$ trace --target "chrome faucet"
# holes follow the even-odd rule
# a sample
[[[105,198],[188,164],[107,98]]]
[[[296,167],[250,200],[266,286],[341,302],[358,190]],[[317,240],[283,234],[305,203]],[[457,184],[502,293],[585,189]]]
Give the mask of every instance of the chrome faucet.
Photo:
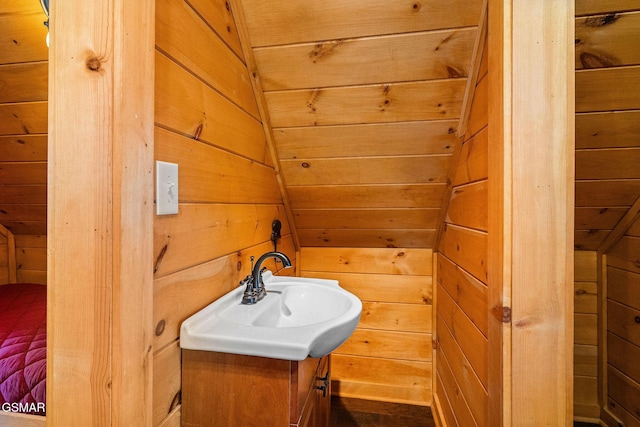
[[[284,268],[291,268],[291,261],[284,253],[272,251],[273,252],[268,252],[259,257],[255,263],[252,270],[252,274],[246,277],[240,284],[246,284],[246,288],[243,295],[242,304],[254,304],[263,299],[266,294],[266,290],[262,278],[262,271],[261,266],[264,261],[269,258],[276,258],[282,261]]]

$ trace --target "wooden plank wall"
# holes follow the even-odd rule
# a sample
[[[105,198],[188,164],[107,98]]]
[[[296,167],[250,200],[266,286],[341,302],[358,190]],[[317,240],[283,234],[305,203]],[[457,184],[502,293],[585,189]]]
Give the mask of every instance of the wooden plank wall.
[[[155,328],[153,373],[153,425],[176,426],[180,425],[180,366],[179,327],[183,320],[236,286],[239,280],[250,272],[250,255],[257,257],[273,248],[270,241],[272,220],[282,220],[282,239],[277,247],[295,261],[295,250],[278,183],[231,12],[224,0],[207,1],[201,0],[179,1],[157,0],[156,24],[155,159],[179,164],[179,211],[178,215],[156,216],[154,223],[154,277],[153,322]],[[294,269],[288,269],[286,274],[295,274]],[[266,264],[276,270],[276,263]]]
[[[575,265],[574,286],[575,295],[574,308],[574,419],[579,420],[597,422],[600,416],[600,406],[598,402],[597,386],[598,382],[598,365],[597,361],[598,349],[598,319],[597,306],[598,290],[597,253],[593,251],[575,251],[574,258]]]
[[[332,354],[332,393],[341,396],[430,406],[432,395],[431,385],[432,381],[432,249],[366,248],[334,248],[302,247],[300,255],[300,271],[302,276],[337,279],[342,287],[358,296],[364,302],[360,322],[353,335]]]
[[[576,0],[575,40],[576,96],[576,199],[575,248],[585,250],[596,250],[640,195],[640,139],[637,135],[640,131],[640,3],[636,0]]]
[[[47,30],[43,23],[46,17],[38,1],[20,0],[2,5],[0,17],[0,31],[2,35],[0,42],[0,223],[12,231],[15,236],[19,257],[18,266],[19,280],[46,284],[46,246],[39,244],[46,241],[46,205],[47,161],[48,49],[45,42]],[[34,246],[34,239],[40,243]]]
[[[607,254],[606,280],[607,288],[606,312],[607,324],[606,346],[607,352],[606,381],[607,409],[627,426],[640,426],[640,366],[638,362],[640,358],[640,282],[640,220],[636,220],[624,236]]]
[[[488,426],[488,355],[487,256],[488,173],[487,126],[488,122],[487,105],[487,50],[485,46],[473,96],[472,106],[459,158],[451,181],[452,189],[444,227],[438,248],[437,261],[436,317],[437,365],[435,389],[435,399],[448,426]]]
[[[19,235],[15,237],[16,245],[17,282],[47,284],[47,243],[46,236],[40,235]]]

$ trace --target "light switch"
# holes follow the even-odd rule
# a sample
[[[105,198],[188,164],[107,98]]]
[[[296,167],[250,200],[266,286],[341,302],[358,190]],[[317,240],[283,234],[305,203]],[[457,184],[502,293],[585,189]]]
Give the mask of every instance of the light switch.
[[[178,191],[179,187],[178,182],[178,164],[160,161],[156,161],[156,215],[178,214]]]

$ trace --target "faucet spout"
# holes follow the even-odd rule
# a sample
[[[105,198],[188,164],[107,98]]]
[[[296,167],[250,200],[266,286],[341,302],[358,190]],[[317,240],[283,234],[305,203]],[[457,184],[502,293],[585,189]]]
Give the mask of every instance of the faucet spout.
[[[292,265],[290,259],[284,253],[273,251],[264,254],[258,258],[253,267],[252,274],[247,278],[249,282],[245,291],[242,301],[243,304],[254,304],[263,299],[266,294],[266,292],[262,278],[262,265],[264,261],[270,258],[276,258],[282,261],[284,268],[290,268]]]

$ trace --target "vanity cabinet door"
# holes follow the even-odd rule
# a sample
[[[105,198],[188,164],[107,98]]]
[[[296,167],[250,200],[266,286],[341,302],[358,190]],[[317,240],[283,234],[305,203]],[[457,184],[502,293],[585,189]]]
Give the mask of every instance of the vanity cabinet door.
[[[251,356],[202,351],[182,350],[182,410],[181,421],[183,426],[216,427],[329,427],[330,413],[330,368],[329,355],[320,359],[308,358],[302,361],[290,361]]]
[[[331,393],[330,360],[330,356],[324,356],[319,367],[319,374],[316,378],[316,413],[314,418],[315,422],[312,427],[329,427],[330,423]]]
[[[293,424],[292,427],[329,427],[330,419],[330,401],[331,397],[330,374],[330,359],[328,355],[321,359],[309,388],[306,401],[298,424]]]

